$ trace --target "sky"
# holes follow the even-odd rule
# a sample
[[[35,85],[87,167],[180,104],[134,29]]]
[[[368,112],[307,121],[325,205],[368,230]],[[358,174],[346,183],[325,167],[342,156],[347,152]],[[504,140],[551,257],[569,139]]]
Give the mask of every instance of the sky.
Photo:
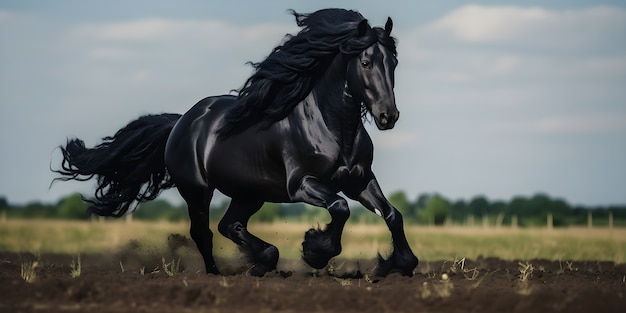
[[[332,6],[358,10],[375,26],[382,26],[389,15],[394,21],[393,35],[398,39],[399,63],[396,73],[396,101],[402,116],[393,130],[381,132],[372,125],[366,126],[375,144],[374,170],[385,193],[404,190],[411,199],[422,193],[437,193],[454,200],[469,200],[479,194],[498,201],[544,193],[576,205],[600,206],[626,203],[626,2],[620,1],[384,1],[95,1],[0,1],[0,196],[18,204],[32,201],[53,202],[74,192],[90,193],[95,184],[67,182],[50,185],[61,158],[58,148],[69,137],[80,137],[91,147],[142,114],[183,113],[205,96],[225,94],[240,87],[252,72],[246,61],[261,61],[287,34],[299,31],[287,9],[309,12]],[[181,201],[175,192],[168,192],[167,199]]]

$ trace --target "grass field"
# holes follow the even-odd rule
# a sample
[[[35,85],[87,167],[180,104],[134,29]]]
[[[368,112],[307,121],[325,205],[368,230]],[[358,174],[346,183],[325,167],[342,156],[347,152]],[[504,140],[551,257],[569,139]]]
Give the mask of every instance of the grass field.
[[[520,228],[442,227],[428,227],[407,225],[406,230],[409,241],[415,253],[424,261],[457,258],[475,259],[479,256],[501,258],[507,260],[526,260],[538,258],[552,260],[601,260],[626,263],[626,228],[558,228],[552,229],[530,228]],[[112,221],[88,222],[52,220],[9,220],[0,221],[0,251],[40,253],[83,253],[114,252],[120,250],[132,241],[138,242],[151,253],[160,253],[165,250],[168,235],[174,232],[188,236],[188,223],[152,222],[116,220]],[[374,258],[378,252],[385,254],[390,248],[390,235],[385,225],[347,224],[344,234],[342,258]],[[299,258],[303,233],[314,225],[288,222],[252,223],[249,231],[278,247],[283,258]],[[216,255],[225,257],[237,255],[237,247],[217,233],[214,238]]]

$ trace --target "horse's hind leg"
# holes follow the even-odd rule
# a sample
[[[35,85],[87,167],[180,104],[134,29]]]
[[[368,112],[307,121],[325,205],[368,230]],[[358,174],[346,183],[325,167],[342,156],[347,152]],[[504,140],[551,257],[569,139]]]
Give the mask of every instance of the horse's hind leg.
[[[186,202],[188,206],[188,210],[191,224],[190,234],[202,256],[203,257],[207,273],[220,274],[216,266],[212,252],[213,246],[212,242],[213,234],[209,227],[209,205],[211,201],[213,193],[213,189],[202,187],[185,188],[182,186],[178,186],[179,192]]]
[[[224,216],[218,225],[218,229],[221,234],[235,242],[253,265],[250,272],[253,276],[263,276],[265,273],[275,269],[278,261],[279,255],[278,249],[274,246],[262,240],[248,232],[247,225],[250,217],[260,209],[263,204],[263,201],[253,201],[236,198],[232,200]]]

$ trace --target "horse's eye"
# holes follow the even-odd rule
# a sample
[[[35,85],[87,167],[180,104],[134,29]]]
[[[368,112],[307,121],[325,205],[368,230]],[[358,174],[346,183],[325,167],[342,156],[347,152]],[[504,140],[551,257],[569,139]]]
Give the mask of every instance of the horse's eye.
[[[362,60],[364,61],[361,61],[361,65],[364,67],[366,67],[366,68],[370,66],[370,62],[366,60]]]

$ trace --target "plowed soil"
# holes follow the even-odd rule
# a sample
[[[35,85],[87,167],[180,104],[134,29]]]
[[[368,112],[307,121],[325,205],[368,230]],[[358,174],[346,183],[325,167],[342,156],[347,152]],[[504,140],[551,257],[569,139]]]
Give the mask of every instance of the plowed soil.
[[[395,274],[382,278],[370,276],[376,260],[334,260],[326,270],[313,271],[298,260],[281,260],[278,270],[260,278],[248,275],[245,262],[238,259],[218,259],[218,266],[225,275],[221,276],[203,274],[201,260],[195,255],[161,257],[156,255],[123,253],[80,255],[80,274],[78,274],[78,255],[54,254],[0,253],[0,312],[280,312],[576,312],[626,312],[626,265],[595,261],[574,262],[537,260],[507,261],[498,259],[448,260],[420,263],[413,277],[406,277]]]

